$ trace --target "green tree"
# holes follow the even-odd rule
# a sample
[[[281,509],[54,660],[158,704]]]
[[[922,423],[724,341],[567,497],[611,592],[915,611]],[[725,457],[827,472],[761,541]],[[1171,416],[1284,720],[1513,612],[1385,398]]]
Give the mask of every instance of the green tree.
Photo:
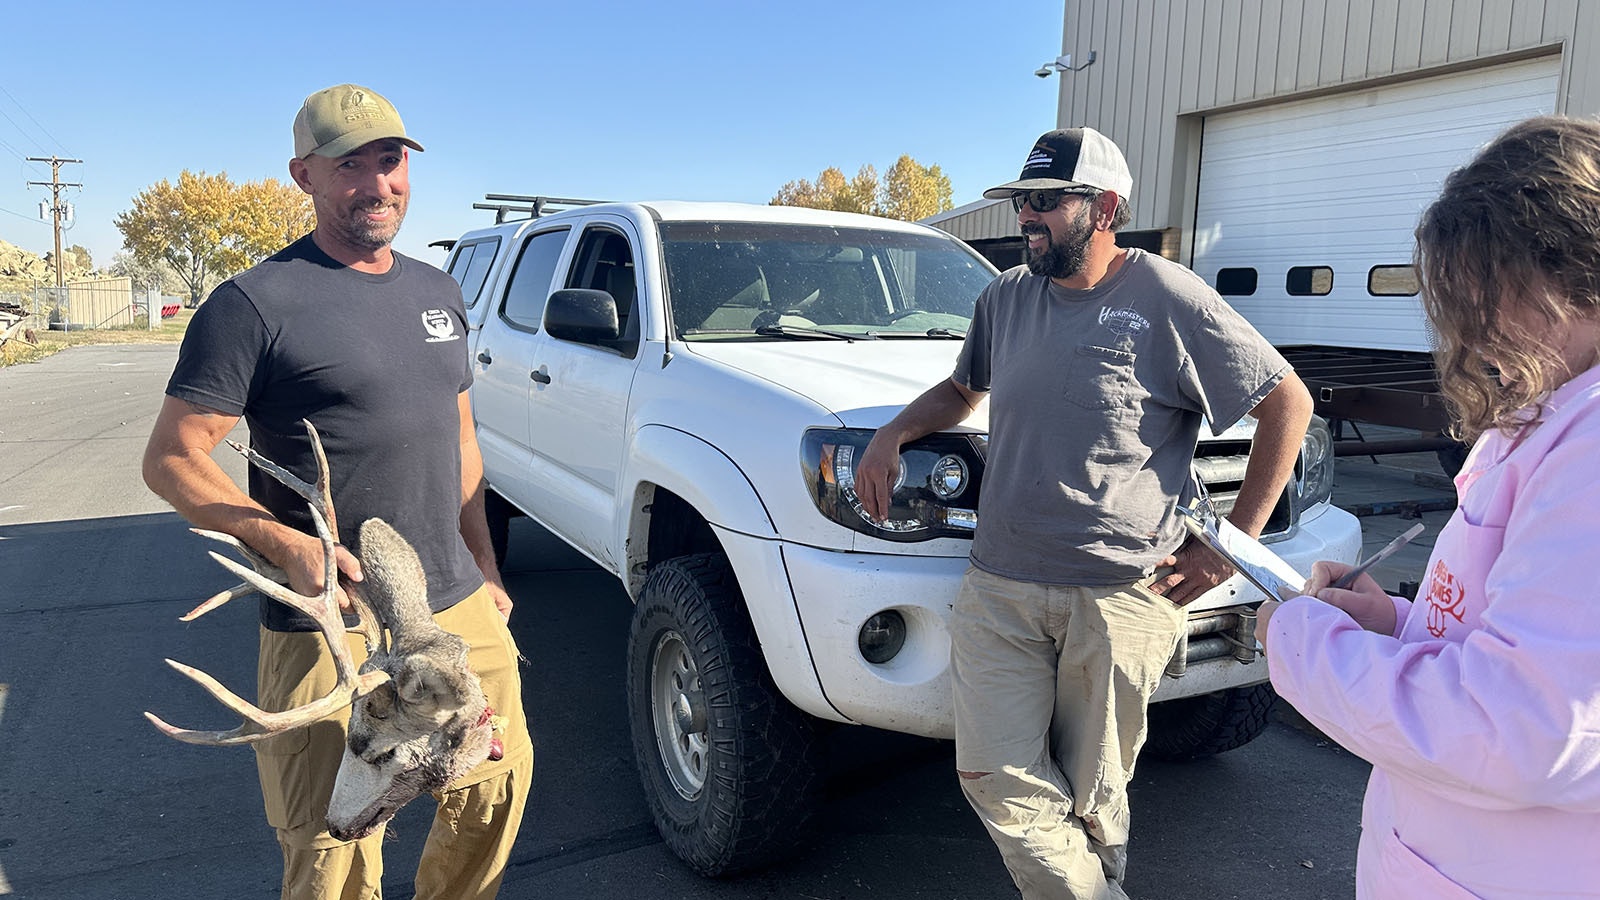
[[[309,231],[313,217],[310,201],[298,188],[270,178],[237,186],[223,173],[211,175],[183,170],[176,184],[164,179],[132,198],[132,208],[116,217],[115,224],[124,236],[124,248],[145,265],[166,264],[188,291],[190,305],[198,305],[207,289]]]
[[[129,277],[135,289],[139,291],[154,290],[161,294],[175,296],[185,291],[185,286],[168,265],[159,261],[153,263],[143,260],[126,250],[116,252],[108,272],[113,275]]]
[[[863,213],[907,220],[916,220],[951,208],[952,189],[949,180],[937,165],[924,167],[908,155],[902,155],[881,181],[874,166],[864,164],[854,178],[847,179],[838,167],[823,169],[815,183],[802,179],[784,184],[769,204]]]

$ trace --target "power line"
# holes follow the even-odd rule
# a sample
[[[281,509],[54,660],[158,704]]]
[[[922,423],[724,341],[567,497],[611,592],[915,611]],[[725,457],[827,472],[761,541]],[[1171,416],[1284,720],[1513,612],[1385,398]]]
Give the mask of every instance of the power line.
[[[32,115],[11,93],[0,84],[0,93],[4,93],[20,111],[42,131],[50,140],[56,144],[57,149],[65,149],[60,141],[41,124]],[[21,127],[12,120],[12,124],[22,131]],[[10,122],[10,116],[6,117]]]
[[[36,217],[23,214],[4,208],[0,208],[0,212],[4,212],[27,220],[43,226],[44,223],[36,218]]]

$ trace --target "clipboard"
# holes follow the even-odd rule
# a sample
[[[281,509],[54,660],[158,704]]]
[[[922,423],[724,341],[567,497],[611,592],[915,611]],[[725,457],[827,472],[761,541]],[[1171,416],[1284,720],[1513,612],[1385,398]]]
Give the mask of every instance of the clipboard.
[[[1286,601],[1303,594],[1307,578],[1274,552],[1215,513],[1207,497],[1193,502],[1197,510],[1180,505],[1175,508],[1188,530],[1231,564],[1237,572],[1271,599]]]

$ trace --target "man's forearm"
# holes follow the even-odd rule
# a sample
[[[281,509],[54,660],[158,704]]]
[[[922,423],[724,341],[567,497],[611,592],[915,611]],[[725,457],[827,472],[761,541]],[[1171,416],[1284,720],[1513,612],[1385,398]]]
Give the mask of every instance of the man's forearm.
[[[969,417],[981,396],[975,393],[970,397],[962,392],[952,380],[948,379],[925,391],[878,431],[898,445],[953,427]]]
[[[183,518],[196,527],[232,535],[276,564],[283,565],[289,543],[304,538],[301,533],[280,522],[268,511],[246,495],[209,455],[194,450],[146,456],[143,473],[147,486],[171,505]]]
[[[1246,471],[1229,518],[1231,523],[1252,536],[1259,536],[1294,468],[1312,412],[1312,401],[1303,384],[1291,373],[1252,412],[1259,422],[1252,442]]]

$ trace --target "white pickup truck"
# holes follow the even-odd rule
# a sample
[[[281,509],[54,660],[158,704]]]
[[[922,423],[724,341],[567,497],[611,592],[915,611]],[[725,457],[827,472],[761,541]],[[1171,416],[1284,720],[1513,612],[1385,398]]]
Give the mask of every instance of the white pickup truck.
[[[455,243],[446,267],[463,285],[473,337],[474,411],[491,495],[491,526],[502,549],[510,516],[524,513],[619,578],[636,605],[628,645],[628,699],[635,752],[646,795],[664,841],[693,868],[710,876],[750,867],[782,853],[799,836],[819,797],[818,730],[823,723],[852,723],[935,737],[952,735],[947,620],[967,559],[985,469],[986,407],[957,429],[907,445],[889,522],[867,520],[853,490],[853,465],[875,430],[924,389],[950,374],[977,296],[995,270],[955,238],[925,226],[858,215],[770,206],[651,201],[592,205],[470,232]],[[1205,756],[1241,745],[1261,732],[1272,697],[1250,628],[1261,594],[1237,577],[1190,606],[1190,629],[1156,695],[1148,751],[1174,758]],[[1354,561],[1362,541],[1357,520],[1329,503],[1334,458],[1327,426],[1316,420],[1263,540],[1302,571],[1318,558]],[[1247,424],[1198,446],[1197,468],[1224,513],[1243,471],[1251,435]]]

